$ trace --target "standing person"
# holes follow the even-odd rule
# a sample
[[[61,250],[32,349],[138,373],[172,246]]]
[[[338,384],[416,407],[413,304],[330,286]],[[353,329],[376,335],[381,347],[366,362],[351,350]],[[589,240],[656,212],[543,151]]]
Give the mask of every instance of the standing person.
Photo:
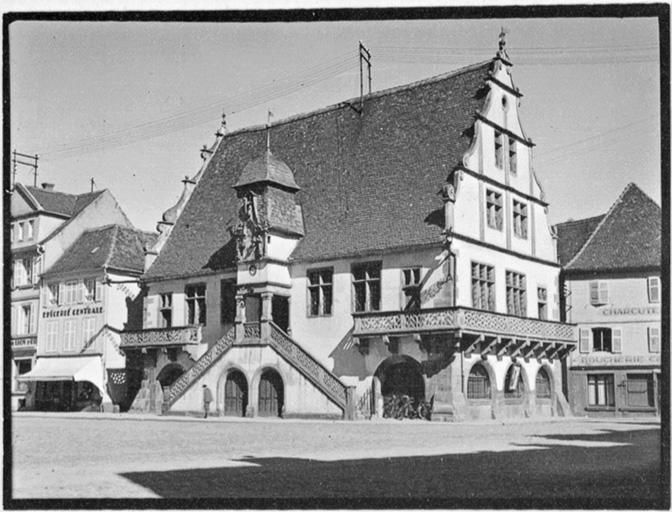
[[[213,399],[211,391],[205,383],[202,387],[203,387],[203,400],[204,414],[204,418],[207,418],[209,413],[210,403]]]

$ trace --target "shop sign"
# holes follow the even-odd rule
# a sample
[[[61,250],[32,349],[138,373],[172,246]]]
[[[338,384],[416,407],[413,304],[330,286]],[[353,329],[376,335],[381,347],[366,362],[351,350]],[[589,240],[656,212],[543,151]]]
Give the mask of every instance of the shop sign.
[[[606,316],[640,315],[660,315],[660,311],[659,307],[654,306],[638,307],[629,307],[610,307],[602,309],[602,314]]]
[[[12,338],[11,343],[12,348],[36,347],[37,343],[37,339],[36,336],[30,336],[28,337]]]
[[[572,366],[612,366],[635,365],[660,365],[661,361],[660,354],[648,354],[646,355],[585,355],[572,358]]]
[[[91,307],[87,306],[87,307],[72,308],[55,310],[48,310],[43,312],[43,318],[65,317],[82,315],[99,314],[103,313],[103,306],[95,306]]]

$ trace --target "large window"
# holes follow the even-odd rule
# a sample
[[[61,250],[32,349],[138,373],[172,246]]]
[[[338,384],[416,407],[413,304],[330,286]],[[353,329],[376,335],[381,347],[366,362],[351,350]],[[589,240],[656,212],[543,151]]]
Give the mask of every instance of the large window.
[[[187,308],[187,324],[197,324],[206,325],[206,288],[205,284],[198,284],[196,285],[188,285],[185,289]]]
[[[650,303],[660,303],[660,277],[654,276],[647,278],[648,299]]]
[[[491,190],[486,190],[486,204],[487,222],[488,226],[494,229],[501,230],[503,229],[503,207],[502,194]]]
[[[526,316],[527,312],[526,283],[526,279],[524,275],[513,271],[506,271],[506,278],[507,300],[507,311],[510,315],[521,316]]]
[[[221,280],[220,307],[220,320],[222,324],[230,324],[235,322],[236,314],[236,283],[232,280]]]
[[[48,285],[47,290],[47,298],[49,306],[56,306],[60,305],[60,283],[53,283]]]
[[[31,220],[26,223],[26,240],[30,240],[34,238],[34,220]]]
[[[94,278],[89,279],[84,279],[84,297],[85,301],[90,302],[96,302],[102,300],[102,283],[98,280]]]
[[[524,385],[521,366],[517,364],[512,364],[509,368],[506,375],[504,392],[505,398],[519,398],[523,397],[524,391]]]
[[[495,274],[494,267],[492,266],[472,262],[472,304],[474,308],[492,311],[495,311]]]
[[[20,307],[19,312],[20,317],[18,323],[17,329],[14,331],[18,334],[32,334],[36,332],[36,318],[34,309],[32,304],[25,304]]]
[[[46,352],[55,352],[57,349],[58,325],[58,320],[56,320],[47,322],[46,327]]]
[[[402,279],[401,288],[402,286],[402,309],[416,309],[420,308],[420,289],[421,269],[417,267],[413,268],[402,269],[401,275]]]
[[[172,293],[165,293],[159,295],[159,321],[160,327],[165,328],[172,327]]]
[[[627,395],[627,403],[629,407],[654,407],[654,391],[653,374],[627,374],[627,381],[626,385]]]
[[[514,235],[520,238],[526,239],[528,235],[528,218],[527,205],[514,199],[513,202],[513,229]]]
[[[602,305],[608,303],[608,283],[605,281],[592,281],[589,283],[590,293],[590,299],[591,305]]]
[[[491,389],[489,377],[486,369],[480,364],[475,364],[469,373],[467,385],[467,399],[487,399],[491,398]]]
[[[364,264],[354,265],[352,269],[354,296],[354,312],[369,311],[376,311],[380,310],[381,289],[381,262],[372,262]]]
[[[540,368],[537,373],[535,387],[536,397],[545,399],[547,398],[551,398],[551,383],[550,378],[547,372],[544,368]]]
[[[548,312],[547,289],[544,287],[538,287],[537,290],[538,314],[538,318],[542,320],[547,320],[548,316]]]
[[[83,343],[87,344],[95,334],[96,317],[88,317],[83,319],[82,324],[82,333]]]
[[[333,268],[324,268],[322,269],[312,269],[307,271],[308,283],[308,291],[309,301],[308,316],[319,316],[330,315],[332,311],[333,283]]]
[[[509,139],[509,151],[508,149],[509,157],[509,165],[510,171],[513,175],[517,173],[517,148],[516,141],[512,139]]]
[[[79,285],[79,281],[70,281],[65,283],[64,282],[63,293],[63,303],[67,305],[77,303],[77,298]]]
[[[591,406],[608,406],[613,407],[615,403],[614,400],[614,381],[613,374],[593,374],[587,376],[588,382],[588,404]]]
[[[29,257],[21,259],[15,260],[13,264],[13,286],[26,286],[33,283],[34,272],[34,259]]]
[[[495,130],[494,135],[495,162],[496,167],[503,168],[504,152],[504,146],[503,148],[504,138],[502,132],[498,130]]]
[[[75,349],[76,333],[76,322],[73,318],[69,320],[65,320],[64,325],[63,351],[72,351]]]
[[[612,352],[612,330],[609,328],[600,327],[598,328],[592,328],[592,337],[593,341],[592,346],[593,351]]]

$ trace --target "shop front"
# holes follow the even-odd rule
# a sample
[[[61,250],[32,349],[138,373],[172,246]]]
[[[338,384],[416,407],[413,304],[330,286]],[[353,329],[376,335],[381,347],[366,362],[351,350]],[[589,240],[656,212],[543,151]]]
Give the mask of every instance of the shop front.
[[[18,377],[18,381],[24,383],[32,383],[33,393],[28,396],[26,400],[31,402],[31,409],[41,411],[100,411],[102,402],[109,402],[110,398],[105,389],[102,359],[100,355],[88,355],[64,357],[57,356],[53,357],[44,356],[38,358],[32,370]]]
[[[587,356],[575,356],[570,367],[569,378],[569,392],[572,397],[574,413],[578,415],[597,416],[635,416],[660,415],[661,407],[660,381],[661,377],[660,354],[634,355],[611,354]]]

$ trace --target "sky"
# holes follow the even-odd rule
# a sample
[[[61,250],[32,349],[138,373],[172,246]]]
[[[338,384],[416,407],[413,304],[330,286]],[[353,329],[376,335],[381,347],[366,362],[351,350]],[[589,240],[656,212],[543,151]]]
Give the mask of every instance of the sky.
[[[533,164],[548,201],[550,223],[604,214],[629,182],[634,182],[660,205],[660,87],[657,19],[651,18],[604,18],[392,20],[295,23],[263,23],[19,21],[9,25],[11,146],[19,152],[39,155],[38,183],[51,182],[62,192],[81,193],[90,191],[93,177],[96,189],[109,188],[136,227],[152,232],[163,212],[174,204],[182,191],[182,178],[195,175],[200,167],[199,148],[212,145],[224,111],[229,131],[266,123],[269,109],[275,121],[343,101],[359,95],[358,41],[362,41],[372,54],[372,89],[376,91],[446,72],[494,57],[501,26],[506,28],[507,49],[514,65],[511,76],[524,95],[519,114],[525,131],[535,144]],[[17,180],[27,184],[34,182],[29,168],[19,167]]]

